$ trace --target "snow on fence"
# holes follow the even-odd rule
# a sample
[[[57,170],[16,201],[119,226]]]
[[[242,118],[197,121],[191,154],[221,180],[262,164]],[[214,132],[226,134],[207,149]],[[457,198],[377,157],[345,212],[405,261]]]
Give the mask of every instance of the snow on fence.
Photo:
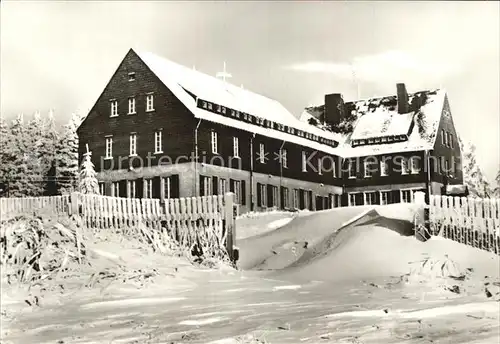
[[[160,200],[154,199],[123,198],[88,194],[74,193],[70,195],[29,198],[0,198],[0,220],[7,220],[19,215],[45,209],[61,214],[79,215],[87,227],[95,229],[117,228],[144,225],[158,230],[166,229],[181,245],[189,247],[194,243],[215,242],[225,247],[231,259],[237,259],[234,252],[235,232],[235,221],[237,210],[233,192],[224,195]]]
[[[430,200],[429,219],[433,235],[440,235],[459,242],[468,245],[500,254],[499,248],[500,244],[500,199],[443,196],[437,195],[431,195]]]

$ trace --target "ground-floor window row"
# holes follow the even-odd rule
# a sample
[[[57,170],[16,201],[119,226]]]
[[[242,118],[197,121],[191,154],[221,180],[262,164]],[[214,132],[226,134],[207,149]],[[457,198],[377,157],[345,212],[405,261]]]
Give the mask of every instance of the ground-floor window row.
[[[360,192],[348,192],[348,206],[369,205],[383,205],[397,203],[412,203],[414,199],[415,192],[420,191],[426,191],[422,188],[407,188],[409,189],[391,190],[370,191]]]
[[[174,198],[178,198],[180,193],[179,179],[179,175],[170,175],[172,176],[145,178],[141,178],[130,180],[124,180],[108,182],[99,182],[99,190],[101,194],[114,197],[141,198],[158,198],[163,199]]]

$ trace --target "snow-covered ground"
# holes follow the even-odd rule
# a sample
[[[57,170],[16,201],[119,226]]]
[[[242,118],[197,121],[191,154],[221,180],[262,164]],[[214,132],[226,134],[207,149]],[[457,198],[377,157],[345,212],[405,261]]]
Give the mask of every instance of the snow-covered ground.
[[[237,222],[238,242],[241,257],[240,270],[225,269],[211,270],[192,267],[165,258],[164,262],[156,259],[154,264],[179,267],[173,275],[156,277],[155,282],[143,287],[119,286],[104,290],[84,289],[72,294],[53,295],[38,307],[17,305],[16,311],[8,311],[13,319],[2,325],[8,336],[1,342],[11,343],[260,343],[493,343],[499,340],[500,306],[498,300],[500,266],[498,256],[442,238],[434,238],[424,243],[411,236],[411,211],[405,204],[391,207],[377,207],[374,212],[364,206],[298,214],[278,213],[241,217]],[[11,306],[20,297],[12,291],[10,295]],[[145,254],[140,259],[147,260],[149,256]]]

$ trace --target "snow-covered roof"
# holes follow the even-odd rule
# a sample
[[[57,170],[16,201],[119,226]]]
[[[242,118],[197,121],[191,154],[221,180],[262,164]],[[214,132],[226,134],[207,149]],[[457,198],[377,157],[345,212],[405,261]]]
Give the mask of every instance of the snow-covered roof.
[[[352,122],[352,130],[344,132],[341,147],[341,155],[347,157],[376,155],[390,153],[433,149],[446,97],[445,90],[440,89],[417,92],[408,95],[409,113],[399,114],[397,108],[397,96],[391,96],[368,99],[345,103],[345,108],[351,111],[349,115]],[[324,104],[307,108],[301,116],[302,121],[307,121],[312,117],[316,118],[321,117],[325,110]]]
[[[310,125],[299,120],[277,101],[252,92],[196,70],[181,65],[149,52],[136,52],[141,59],[191,112],[198,118],[233,127],[266,136],[284,140],[333,154],[339,154],[334,146],[338,146],[341,135]],[[241,119],[246,116],[251,115],[251,120],[245,121]],[[235,110],[236,116],[230,116]],[[208,101],[209,108],[204,107]]]

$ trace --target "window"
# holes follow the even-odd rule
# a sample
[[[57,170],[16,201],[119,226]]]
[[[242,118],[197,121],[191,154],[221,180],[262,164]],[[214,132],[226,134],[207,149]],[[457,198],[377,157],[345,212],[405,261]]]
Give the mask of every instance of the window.
[[[445,145],[445,132],[443,128],[441,131],[441,137],[442,145]]]
[[[100,182],[99,185],[99,194],[101,195],[105,195],[105,184],[104,182]]]
[[[234,157],[239,158],[239,138],[237,137],[233,137],[233,155]]]
[[[132,133],[130,136],[130,156],[133,156],[137,155],[137,135],[136,133]]]
[[[410,158],[411,168],[411,174],[418,174],[420,171],[420,164],[419,157],[412,157]]]
[[[377,193],[375,192],[365,192],[364,195],[364,204],[367,205],[372,205],[377,204]]]
[[[383,176],[388,176],[388,165],[387,161],[383,158],[382,159],[380,162],[380,175]]]
[[[356,164],[354,160],[349,160],[348,165],[349,163],[348,174],[349,172],[348,178],[351,179],[355,179],[356,177]]]
[[[303,151],[302,154],[302,172],[307,172],[307,163],[306,152]]]
[[[233,190],[231,191],[235,193],[235,202],[239,204],[243,204],[241,203],[242,199],[242,194],[241,181],[237,180],[232,180],[231,182],[233,186]]]
[[[356,193],[349,193],[348,196],[348,205],[351,206],[355,206],[356,204]]]
[[[135,107],[136,102],[134,97],[132,97],[128,99],[128,114],[135,114],[136,112],[136,105]]]
[[[111,192],[111,196],[114,197],[118,197],[120,196],[119,189],[119,182],[112,182]]]
[[[211,141],[212,153],[214,154],[218,154],[218,136],[216,131],[212,131],[211,134]]]
[[[322,175],[323,163],[323,162],[322,158],[318,158],[318,174],[321,175]]]
[[[454,148],[454,141],[453,136],[451,133],[449,139],[450,148]]]
[[[259,146],[259,162],[261,163],[265,163],[265,148],[264,143],[260,143]]]
[[[401,198],[401,202],[404,203],[411,203],[413,200],[413,194],[412,190],[401,190],[400,192]]]
[[[152,197],[153,183],[153,179],[144,179],[144,198],[154,198]]]
[[[294,209],[299,209],[299,198],[300,192],[299,194],[299,189],[293,189],[293,203],[292,205]]]
[[[369,178],[372,177],[373,174],[371,168],[371,163],[369,161],[365,161],[364,164],[364,176],[365,178]]]
[[[278,205],[278,196],[279,198],[278,191],[278,186],[268,185],[268,188],[270,192],[270,198],[268,206],[271,207],[277,207]]]
[[[404,158],[401,158],[401,174],[404,175],[409,174],[409,170],[408,159]]]
[[[257,200],[258,206],[262,207],[266,207],[267,199],[266,185],[258,183],[257,186],[258,186],[257,191]]]
[[[381,205],[385,205],[390,204],[390,191],[380,191],[380,203]]]
[[[135,74],[135,72],[132,72],[128,73],[128,80],[130,81],[134,81],[136,77]]]
[[[226,179],[219,178],[218,193],[218,195],[224,195],[226,193],[227,187],[227,183]]]
[[[152,94],[147,94],[146,97],[146,110],[147,112],[154,111],[154,95]]]
[[[119,116],[118,115],[118,104],[117,100],[111,100],[110,103],[111,112],[110,116],[113,117]]]
[[[155,132],[155,153],[162,153],[162,130],[158,130],[156,131]]]
[[[309,191],[305,191],[303,195],[304,199],[304,209],[309,209],[311,205],[310,204]]]
[[[112,150],[113,138],[111,137],[106,137],[105,140],[105,158],[107,159],[111,159],[112,157]]]
[[[291,206],[290,205],[289,199],[290,201],[289,189],[286,187],[282,187],[282,202],[281,206],[283,209],[287,209]]]
[[[445,160],[445,169],[444,171],[446,175],[450,175],[449,162],[448,160]]]
[[[286,149],[282,149],[281,160],[282,158],[282,165],[284,168],[288,168],[287,159],[287,151]]]
[[[212,179],[213,178],[206,176],[200,176],[201,186],[201,191],[200,189],[201,196],[211,196],[213,193],[212,184],[213,186]]]
[[[127,181],[127,197],[130,198],[135,198],[136,196],[136,181],[134,180],[131,180]]]

